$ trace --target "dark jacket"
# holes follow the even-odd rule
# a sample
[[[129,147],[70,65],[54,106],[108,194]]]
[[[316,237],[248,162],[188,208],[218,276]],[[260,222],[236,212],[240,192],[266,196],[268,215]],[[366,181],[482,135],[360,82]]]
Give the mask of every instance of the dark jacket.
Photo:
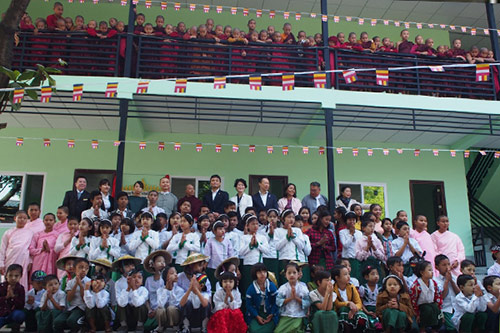
[[[224,207],[225,203],[229,201],[229,196],[227,192],[220,190],[219,190],[216,195],[215,200],[212,200],[212,191],[209,192],[204,195],[203,200],[203,204],[207,205],[212,212],[218,212],[219,214],[223,214],[224,212]]]
[[[269,191],[267,194],[267,201],[265,207],[261,199],[260,192],[256,192],[258,193],[252,195],[252,199],[254,208],[256,209],[256,213],[259,214],[260,211],[264,210],[266,211],[271,208],[278,209],[278,201],[275,195],[270,193]]]
[[[91,206],[90,193],[84,190],[79,200],[76,190],[66,191],[64,199],[62,205],[68,207],[69,211],[69,216],[77,217],[80,218],[83,211],[89,209]]]
[[[23,286],[19,283],[16,284],[14,288],[14,298],[7,298],[6,295],[7,295],[8,283],[4,282],[0,284],[0,317],[6,317],[15,310],[23,310],[25,303],[25,291]]]

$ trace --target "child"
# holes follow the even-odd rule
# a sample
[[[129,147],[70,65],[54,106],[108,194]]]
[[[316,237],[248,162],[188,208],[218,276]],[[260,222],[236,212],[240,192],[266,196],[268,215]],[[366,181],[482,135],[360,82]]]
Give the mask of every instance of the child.
[[[364,271],[366,267],[373,267],[377,269],[378,275],[382,274],[380,262],[385,262],[386,259],[383,247],[381,242],[378,238],[374,233],[374,228],[375,224],[373,221],[364,219],[362,223],[363,236],[356,242],[355,251],[356,259],[360,261],[361,271]],[[365,275],[364,273],[361,276],[363,279]],[[372,302],[375,303],[375,297]]]
[[[92,220],[92,221],[96,219],[106,219],[110,216],[109,215],[107,211],[101,209],[102,203],[103,205],[102,195],[100,191],[96,190],[90,193],[90,200],[92,204],[91,208],[88,209],[83,211],[81,215],[81,218],[88,218]]]
[[[96,332],[97,328],[104,326],[106,333],[111,333],[112,331],[110,326],[111,318],[111,313],[109,305],[110,301],[110,294],[105,290],[106,278],[103,274],[99,274],[86,284],[85,283],[84,300],[86,307],[86,319],[90,327],[90,332]]]
[[[175,234],[170,241],[168,245],[167,250],[175,258],[175,266],[178,272],[182,271],[181,265],[192,252],[200,252],[200,241],[199,236],[195,233],[191,231],[192,226],[194,221],[190,214],[187,214],[181,217],[180,225],[180,229],[182,232]]]
[[[94,275],[103,275],[106,279],[105,287],[104,288],[109,294],[110,301],[109,301],[112,308],[116,307],[117,303],[116,301],[115,286],[115,281],[111,278],[111,274],[112,264],[109,260],[101,258],[102,259],[93,260],[89,262],[95,266]]]
[[[45,292],[44,285],[44,280],[46,276],[46,273],[40,270],[32,272],[31,279],[31,283],[33,288],[26,293],[26,299],[24,309],[25,314],[26,318],[25,323],[25,332],[33,332],[37,331],[36,320],[36,312],[39,311],[41,299]]]
[[[57,24],[56,25],[57,20],[62,18],[63,12],[63,7],[62,3],[58,2],[55,2],[53,8],[54,13],[51,15],[47,16],[46,20],[49,30],[53,30],[56,28]]]
[[[20,283],[23,273],[23,267],[18,264],[12,264],[7,267],[5,274],[5,281],[0,284],[0,328],[10,323],[19,333],[19,327],[25,319],[25,314],[23,310],[25,303],[25,289]]]
[[[403,261],[404,267],[404,276],[411,276],[412,272],[411,267],[409,261],[412,256],[416,255],[420,256],[422,255],[422,251],[418,243],[415,239],[411,238],[409,234],[409,227],[408,223],[400,220],[397,224],[397,228],[399,231],[399,236],[392,243],[393,250],[395,256],[400,256]]]
[[[180,301],[184,294],[184,291],[177,285],[178,277],[175,267],[170,267],[164,271],[163,278],[166,282],[164,287],[157,290],[157,303],[158,307],[156,311],[156,317],[157,331],[162,332],[164,327],[173,327],[173,331],[178,331],[178,326],[181,314],[179,308]]]
[[[315,267],[324,267],[329,271],[335,264],[333,256],[336,250],[336,245],[334,233],[333,233],[328,229],[330,225],[331,217],[328,212],[321,212],[322,218],[306,232],[307,237],[311,243],[312,249],[309,259],[309,264]]]
[[[346,258],[349,262],[352,269],[351,275],[358,279],[361,277],[360,270],[360,262],[354,258],[356,258],[356,244],[363,236],[361,232],[355,229],[355,225],[357,217],[353,212],[348,212],[346,216],[347,222],[347,228],[340,231],[339,234],[340,243],[342,244],[342,258]]]
[[[58,233],[53,229],[55,222],[55,215],[51,213],[47,213],[44,217],[43,222],[46,230],[36,233],[33,237],[29,246],[29,251],[33,261],[32,267],[32,271],[41,270],[49,274],[54,274],[56,271],[55,263],[56,264],[57,255],[54,250],[55,243],[57,239]]]
[[[73,237],[71,243],[71,249],[69,253],[72,256],[87,258],[90,250],[90,243],[94,236],[94,225],[92,221],[87,218],[83,218],[79,224],[79,231],[78,235]]]
[[[361,223],[362,223],[361,219],[363,214],[363,210],[361,204],[353,204],[351,207],[351,212],[354,212],[356,216],[356,218],[355,229],[361,231]]]
[[[488,275],[493,275],[500,276],[500,245],[495,245],[490,248],[492,255],[493,259],[495,262],[492,266],[488,268],[488,272],[487,270]]]
[[[397,218],[403,221],[408,222],[408,216],[406,212],[407,211],[401,210],[399,210],[396,214],[396,218]]]
[[[229,220],[227,225],[227,227],[225,223],[226,230],[225,237],[226,238],[231,242],[235,256],[239,256],[240,240],[240,238],[243,233],[238,229],[237,228],[239,221],[238,217],[239,217],[238,213],[236,212],[229,212],[227,215]]]
[[[59,233],[63,233],[69,231],[68,227],[67,226],[68,220],[69,210],[67,207],[63,206],[59,206],[57,210],[56,215],[58,221],[54,226],[54,230],[55,230]]]
[[[179,228],[181,220],[181,214],[177,212],[173,212],[168,219],[168,223],[165,227],[161,229],[160,234],[160,247],[165,250],[168,246],[173,236],[178,233]],[[175,257],[172,258],[175,259]]]
[[[89,261],[85,258],[79,258],[75,260],[75,277],[68,282],[65,290],[67,294],[66,299],[67,303],[67,307],[64,312],[60,314],[54,319],[53,324],[54,331],[61,332],[66,328],[76,331],[80,329],[79,319],[85,316],[85,312],[86,306],[83,298],[84,294],[85,284],[91,280],[86,276],[89,270]]]
[[[129,272],[127,278],[127,286],[123,289],[119,289],[118,284],[116,285],[117,289],[117,293],[116,294],[118,306],[117,311],[117,318],[119,318],[120,327],[119,327],[118,331],[125,331],[129,330],[144,331],[144,324],[147,318],[148,310],[146,304],[148,297],[148,290],[142,286],[143,282],[142,272],[139,269],[135,268]]]
[[[127,193],[122,191],[123,192],[118,192],[116,199],[117,205],[117,209],[113,211],[113,213],[117,213],[121,215],[123,219],[124,218],[132,218],[134,213],[129,209],[127,208],[129,203],[129,198]]]
[[[336,260],[335,264],[338,265],[342,265],[346,267],[350,276],[350,282],[354,287],[359,288],[360,286],[359,280],[356,278],[351,276],[351,267],[349,259],[345,258],[340,258]]]
[[[453,307],[452,303],[456,296],[460,291],[456,283],[456,278],[451,273],[451,265],[448,258],[444,255],[437,255],[435,258],[435,268],[439,274],[433,278],[436,281],[443,300],[442,308],[442,312],[444,317],[444,323],[446,331],[454,331],[455,329],[452,320],[453,311]]]
[[[89,257],[90,260],[102,259],[106,259],[112,261],[119,258],[120,252],[119,242],[115,237],[110,237],[111,228],[111,221],[105,219],[100,221],[97,234],[98,236],[93,238],[90,244]]]
[[[198,237],[200,241],[200,253],[204,253],[205,249],[208,239],[213,237],[213,234],[210,228],[211,225],[209,216],[207,215],[203,215],[198,218],[197,223],[197,231],[195,232]],[[186,214],[184,215],[188,215],[190,214]]]
[[[432,233],[431,237],[433,241],[436,245],[436,253],[442,254],[446,255],[449,259],[452,266],[452,273],[456,276],[460,275],[460,268],[459,266],[461,261],[465,260],[465,250],[462,242],[459,236],[449,231],[448,232],[449,224],[449,220],[447,216],[442,215],[438,217],[437,224],[439,229]]]
[[[77,218],[73,217],[68,219],[67,226],[68,231],[63,232],[58,235],[54,248],[54,250],[57,254],[59,259],[68,256],[71,250],[71,244],[72,238],[76,236],[78,232],[78,224],[79,222]],[[64,270],[58,270],[57,272],[58,278],[62,278],[65,274]]]
[[[477,331],[482,332],[484,331],[488,315],[485,311],[487,310],[487,304],[488,298],[483,293],[480,287],[475,282],[475,278],[469,275],[460,275],[457,279],[457,284],[461,291],[456,297],[453,303],[453,306],[455,310],[452,319],[456,329],[460,332],[470,332]]]
[[[136,17],[136,24],[134,27],[134,34],[139,34],[143,32],[144,32],[145,15],[141,13],[138,13]]]
[[[148,310],[148,317],[149,317],[144,326],[147,331],[151,330],[157,323],[153,322],[156,315],[156,311],[158,307],[157,298],[157,290],[165,287],[165,283],[162,277],[162,274],[166,267],[171,263],[172,259],[171,255],[166,250],[157,250],[146,257],[144,261],[144,271],[154,274],[146,279],[145,286],[148,291],[149,297],[148,302],[146,303]]]
[[[45,291],[40,301],[40,310],[36,314],[36,324],[39,332],[52,332],[54,319],[63,312],[66,304],[66,293],[60,289],[60,284],[56,275],[47,275],[44,279]]]
[[[397,276],[391,274],[384,278],[381,290],[377,297],[376,308],[376,312],[381,321],[386,332],[395,331],[404,332],[411,325],[414,314],[410,297],[406,291],[402,280]]]
[[[434,259],[437,255],[436,246],[427,230],[427,218],[423,215],[416,215],[413,219],[413,229],[410,230],[410,237],[414,238],[418,242],[421,249],[425,252],[424,259],[432,263],[434,270]]]
[[[297,264],[293,262],[289,262],[284,269],[288,282],[281,286],[278,290],[276,302],[277,306],[280,307],[280,317],[279,322],[274,332],[283,332],[300,331],[304,330],[304,326],[303,319],[306,317],[308,308],[310,304],[309,292],[305,284],[299,282],[299,268]]]
[[[178,275],[178,285],[183,289],[184,293],[179,304],[181,308],[181,321],[183,325],[183,330],[189,332],[190,327],[201,327],[206,330],[208,320],[211,310],[210,298],[211,296],[211,287],[210,283],[206,283],[208,279],[203,270],[205,263],[208,257],[199,253],[193,253],[187,257],[182,264],[184,271]]]
[[[154,218],[152,214],[148,212],[144,212],[141,216],[142,229],[141,232],[137,232],[133,235],[135,235],[130,242],[129,247],[130,251],[135,251],[135,257],[141,260],[141,261],[145,259],[147,255],[156,250],[160,245],[158,232],[151,229]]]
[[[118,239],[119,237],[120,255],[118,256],[122,257],[128,255],[134,256],[136,251],[132,251],[129,246],[131,241],[135,236],[135,232],[136,228],[133,220],[129,218],[124,218],[120,223],[120,232],[114,236]]]
[[[230,272],[223,272],[218,278],[221,289],[217,290],[213,297],[214,309],[214,313],[208,322],[207,331],[210,332],[224,332],[222,333],[236,332],[247,333],[247,326],[243,318],[243,315],[240,309],[242,302],[240,293],[237,289],[237,279],[236,275]]]
[[[367,325],[368,319],[367,315],[362,310],[362,302],[359,296],[359,294],[355,286],[350,283],[350,276],[347,267],[341,265],[337,265],[332,270],[332,275],[335,281],[334,291],[337,295],[334,305],[339,317],[340,326],[343,332],[351,332],[356,329],[364,331]]]
[[[379,293],[379,274],[376,266],[368,266],[363,270],[362,274],[366,282],[367,283],[359,287],[359,294],[361,299],[363,303],[363,310],[367,315],[369,320],[368,324],[368,328],[373,330],[377,330],[381,329],[381,325],[376,312],[376,305],[377,297]]]
[[[236,283],[237,287],[239,285],[239,281],[241,278],[241,274],[238,268],[240,264],[240,260],[236,257],[229,257],[220,263],[217,267],[214,273],[214,277],[218,280],[218,277],[222,275],[225,272],[229,272],[236,276],[237,278]],[[221,288],[221,284],[216,284],[216,291],[220,289]]]
[[[404,276],[404,266],[403,261],[400,257],[396,256],[392,256],[387,259],[387,263],[388,273],[389,274],[395,275],[402,280],[405,289],[407,293],[412,285],[407,280],[408,278]]]
[[[418,278],[413,284],[410,289],[410,295],[417,322],[419,324],[420,332],[426,332],[427,327],[432,327],[434,333],[440,326],[440,320],[442,301],[441,294],[437,284],[433,279],[433,271],[432,264],[427,261],[422,261],[418,264],[416,274]]]
[[[127,289],[128,285],[128,274],[138,266],[141,262],[141,260],[129,255],[125,255],[112,263],[112,270],[119,273],[120,275],[119,279],[115,281],[114,287],[114,291],[115,299],[116,301],[116,295],[122,290]],[[120,318],[118,312],[116,316],[115,322],[121,322],[121,320],[126,320],[126,317]]]
[[[461,274],[470,275],[474,277],[476,283],[476,285],[477,283],[483,292],[484,294],[486,291],[482,285],[481,281],[477,279],[475,272],[476,270],[476,266],[474,262],[466,259],[467,260],[463,260],[460,264],[460,270]]]
[[[486,332],[500,332],[499,327],[500,298],[500,276],[488,276],[483,279],[483,284],[487,291],[488,300],[487,304],[488,308],[487,310],[488,318],[486,325]]]
[[[333,290],[333,285],[331,279],[331,275],[329,271],[320,271],[315,274],[314,278],[317,288],[309,293],[311,304],[312,320],[311,318],[312,328],[312,332],[316,333],[325,332],[338,332],[338,317],[336,311],[335,313],[334,305],[337,295]]]
[[[383,232],[380,236],[380,239],[382,243],[384,250],[386,258],[393,256],[393,254],[392,241],[397,238],[393,231],[393,225],[391,219],[387,218],[383,218],[382,223]]]
[[[209,238],[206,245],[204,254],[210,258],[208,263],[207,272],[208,277],[212,285],[212,288],[215,289],[216,279],[214,273],[216,268],[226,259],[235,255],[232,246],[231,242],[225,238],[225,232],[224,223],[220,221],[214,222],[213,229],[212,228],[215,237]]]
[[[72,256],[67,256],[60,259],[56,262],[56,266],[58,270],[63,272],[63,276],[60,282],[61,290],[65,291],[66,287],[68,281],[74,278],[75,274],[75,260],[79,258],[80,257]]]
[[[155,216],[160,213],[165,213],[165,210],[162,208],[157,206],[158,196],[158,192],[155,190],[153,190],[148,193],[147,199],[148,198],[149,205],[141,210],[143,211],[141,212],[149,212],[153,217],[157,217]]]
[[[303,234],[304,245],[303,249],[298,251],[298,260],[296,260],[300,263],[301,273],[302,275],[300,279],[303,282],[307,284],[310,280],[310,271],[308,262],[308,258],[312,251],[312,248],[309,237],[307,235]],[[299,228],[302,232],[303,222],[302,217],[299,215],[295,215],[295,221],[293,225],[294,228]]]

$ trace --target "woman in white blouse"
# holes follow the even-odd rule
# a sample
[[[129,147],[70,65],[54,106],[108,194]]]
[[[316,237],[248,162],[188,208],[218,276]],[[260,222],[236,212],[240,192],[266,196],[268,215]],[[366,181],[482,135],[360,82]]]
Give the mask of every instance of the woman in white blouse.
[[[278,206],[280,214],[285,210],[287,209],[291,209],[294,213],[295,215],[299,215],[299,211],[302,206],[301,200],[297,198],[296,197],[296,188],[295,184],[291,183],[290,183],[285,186],[285,188],[283,198],[279,199],[278,204]]]
[[[235,203],[239,216],[242,217],[245,213],[245,208],[253,206],[253,202],[251,196],[245,193],[246,187],[247,189],[247,184],[245,180],[241,178],[237,178],[234,183],[234,186],[237,191],[237,192],[236,196],[231,197],[230,200],[231,201]]]
[[[107,212],[111,212],[115,210],[115,200],[110,194],[111,185],[109,180],[107,179],[103,179],[99,181],[99,191],[101,192],[102,198],[102,202],[101,209]]]

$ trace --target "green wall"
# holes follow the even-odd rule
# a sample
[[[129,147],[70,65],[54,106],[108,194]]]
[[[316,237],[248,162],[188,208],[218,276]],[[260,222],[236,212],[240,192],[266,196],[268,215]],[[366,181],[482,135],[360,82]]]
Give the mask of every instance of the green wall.
[[[490,179],[479,198],[479,200],[498,215],[500,215],[499,193],[500,185],[500,168],[497,168],[495,172]]]

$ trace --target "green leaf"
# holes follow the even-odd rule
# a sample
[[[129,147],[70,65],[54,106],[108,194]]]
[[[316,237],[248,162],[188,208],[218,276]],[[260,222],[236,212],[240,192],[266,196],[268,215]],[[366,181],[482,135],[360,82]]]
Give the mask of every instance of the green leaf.
[[[48,73],[53,74],[61,74],[62,72],[61,70],[54,68],[48,67],[46,69],[45,67],[45,71]]]
[[[34,77],[30,84],[30,86],[40,86],[40,85],[42,81],[41,77],[35,76],[37,77]]]
[[[17,76],[16,77],[13,71],[2,66],[0,66],[0,73],[2,73],[9,77],[10,80],[13,81],[15,80]]]
[[[36,71],[28,69],[24,72],[18,77],[18,81],[25,81],[33,79],[37,73]]]
[[[56,79],[55,81],[52,77],[48,77],[48,81],[50,86],[55,87],[56,85]],[[55,90],[55,88],[52,89]]]
[[[20,71],[16,70],[15,71],[14,69],[13,74],[15,78],[13,80],[17,81],[18,79],[19,81],[19,76],[21,75]]]
[[[38,100],[38,95],[36,91],[37,90],[32,89],[29,89],[25,90],[26,94],[32,99],[36,101]]]

